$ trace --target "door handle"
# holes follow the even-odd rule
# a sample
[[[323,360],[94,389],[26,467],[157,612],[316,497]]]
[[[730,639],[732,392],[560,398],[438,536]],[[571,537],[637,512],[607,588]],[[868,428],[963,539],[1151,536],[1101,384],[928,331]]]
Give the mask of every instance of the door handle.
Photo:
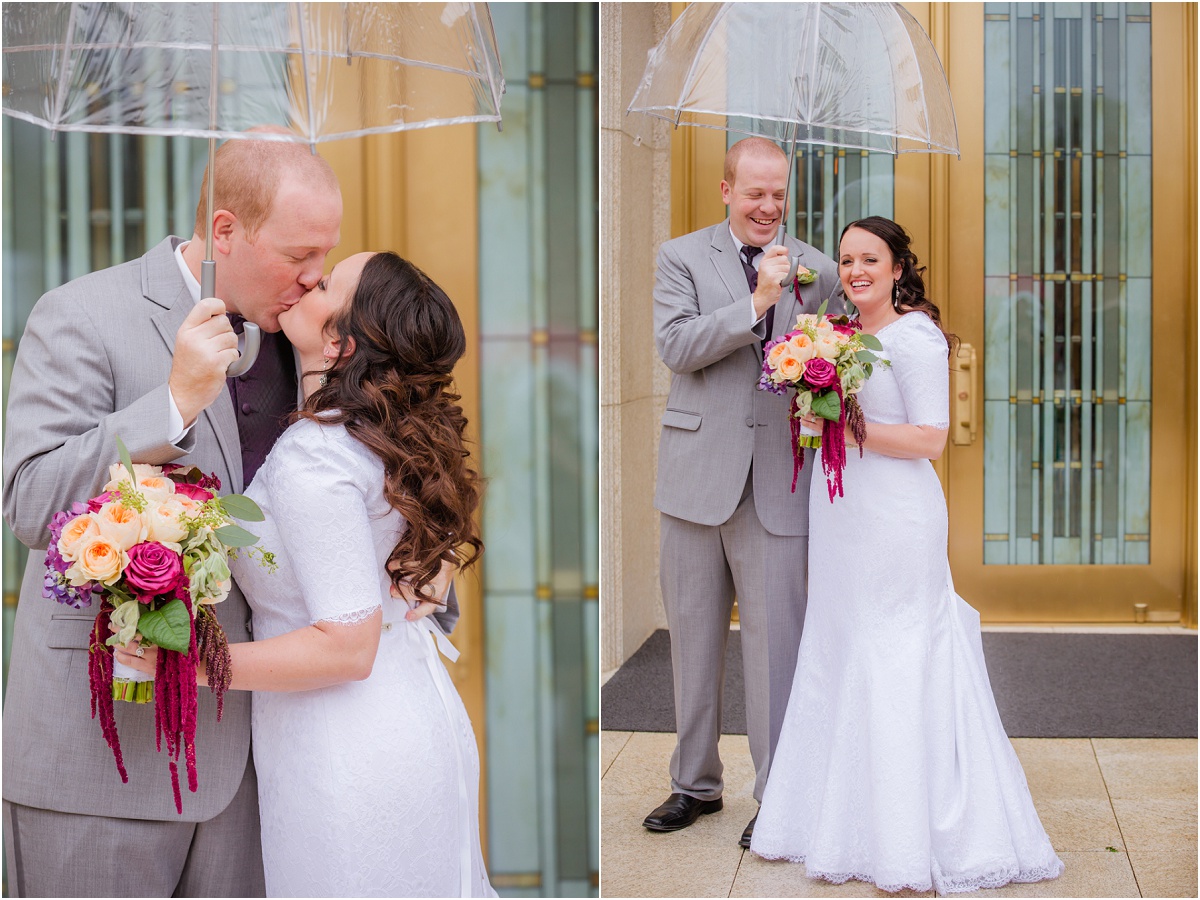
[[[967,446],[974,442],[977,435],[978,407],[978,389],[977,358],[975,348],[967,343],[961,343],[958,348],[955,367],[951,369],[951,405],[952,417],[951,438],[954,445]]]

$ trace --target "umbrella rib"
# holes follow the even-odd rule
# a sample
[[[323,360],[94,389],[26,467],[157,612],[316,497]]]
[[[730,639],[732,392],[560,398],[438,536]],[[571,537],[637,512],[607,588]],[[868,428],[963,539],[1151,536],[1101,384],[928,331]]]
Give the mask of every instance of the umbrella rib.
[[[60,68],[58,89],[55,101],[55,111],[54,118],[56,123],[62,118],[66,92],[66,76],[71,50],[71,42],[73,35],[76,16],[76,7],[73,3],[70,7],[65,41],[62,50],[62,64]]]
[[[488,43],[480,25],[477,8],[472,7],[472,15],[484,49],[482,55],[487,76],[487,81],[493,101],[495,111],[499,116],[500,104],[500,94],[504,89],[503,73],[500,74],[500,85],[498,89],[495,74],[492,70],[492,63],[490,55],[487,51]],[[487,25],[491,38],[490,46],[496,46],[495,36],[490,14],[485,6]],[[502,125],[497,117],[498,130],[502,130]]]
[[[810,51],[810,68],[807,87],[807,92],[811,98],[816,83],[819,48],[820,20],[822,3],[818,2],[814,4],[816,8],[814,16],[817,22],[813,29],[812,44]],[[805,112],[805,121],[811,119],[811,109]],[[798,89],[797,91],[798,107],[800,99]],[[797,107],[797,116],[799,117],[801,110]]]
[[[678,127],[678,119],[682,112],[683,102],[689,91],[691,82],[702,50],[707,44],[712,34],[717,22],[722,16],[730,4],[726,2],[721,4],[721,8],[711,20],[702,38],[697,45],[697,51],[693,56],[680,90],[680,94],[676,99],[676,112],[675,123]]]
[[[895,113],[893,123],[893,136],[897,149],[902,136],[898,134],[899,128],[899,111],[900,104],[896,92],[896,86],[893,82],[892,91],[892,108]],[[896,62],[893,55],[892,42],[884,40],[885,46],[889,62],[889,70],[896,72]],[[913,58],[920,78],[920,65],[914,48]],[[926,142],[929,146],[928,116],[926,116]],[[923,82],[921,86],[922,98],[924,97]],[[906,26],[904,33],[908,34]],[[909,39],[911,47],[911,35]]]
[[[307,124],[306,122],[311,152],[315,155],[315,134],[316,128],[314,118],[312,102],[312,86],[309,80],[306,46],[304,5],[298,1],[295,5],[299,24],[300,58],[305,95]]]

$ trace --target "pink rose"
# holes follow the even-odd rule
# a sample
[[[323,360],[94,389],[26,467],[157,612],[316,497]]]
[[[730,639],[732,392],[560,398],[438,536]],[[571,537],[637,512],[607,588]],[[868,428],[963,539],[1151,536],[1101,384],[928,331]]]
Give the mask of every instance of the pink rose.
[[[855,335],[861,328],[857,320],[853,320],[846,324],[833,323],[833,328],[835,332],[851,336]]]
[[[832,387],[838,380],[836,366],[828,360],[817,356],[806,363],[803,378],[812,388],[817,389]]]
[[[197,484],[185,483],[179,483],[177,482],[175,486],[175,493],[189,498],[198,502],[205,502],[213,497],[212,492],[201,487]]]
[[[134,546],[128,552],[129,563],[124,572],[128,584],[139,594],[138,598],[141,602],[148,603],[156,596],[174,591],[181,579],[185,579],[182,557],[177,553],[157,542],[145,542]]]
[[[89,500],[87,504],[87,508],[89,512],[98,512],[104,504],[108,503],[113,497],[113,492],[107,491]]]

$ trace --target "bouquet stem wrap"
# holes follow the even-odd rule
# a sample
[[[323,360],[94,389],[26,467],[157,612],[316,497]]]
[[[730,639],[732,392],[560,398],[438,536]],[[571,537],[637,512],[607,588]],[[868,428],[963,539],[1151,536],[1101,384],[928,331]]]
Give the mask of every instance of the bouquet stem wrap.
[[[155,695],[153,677],[124,665],[114,659],[112,687],[113,699],[119,701],[138,703],[148,703],[153,702]]]

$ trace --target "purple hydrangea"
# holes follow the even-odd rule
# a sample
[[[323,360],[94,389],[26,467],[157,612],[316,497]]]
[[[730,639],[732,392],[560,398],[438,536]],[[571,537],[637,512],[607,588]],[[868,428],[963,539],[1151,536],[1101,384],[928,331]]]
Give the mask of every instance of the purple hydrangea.
[[[46,554],[46,571],[44,577],[43,597],[80,609],[91,605],[93,595],[103,592],[102,586],[93,582],[88,582],[80,586],[71,586],[64,574],[71,564],[61,556],[57,547],[62,531],[66,524],[78,516],[89,511],[88,504],[76,501],[69,510],[56,513],[49,524],[50,540]]]

